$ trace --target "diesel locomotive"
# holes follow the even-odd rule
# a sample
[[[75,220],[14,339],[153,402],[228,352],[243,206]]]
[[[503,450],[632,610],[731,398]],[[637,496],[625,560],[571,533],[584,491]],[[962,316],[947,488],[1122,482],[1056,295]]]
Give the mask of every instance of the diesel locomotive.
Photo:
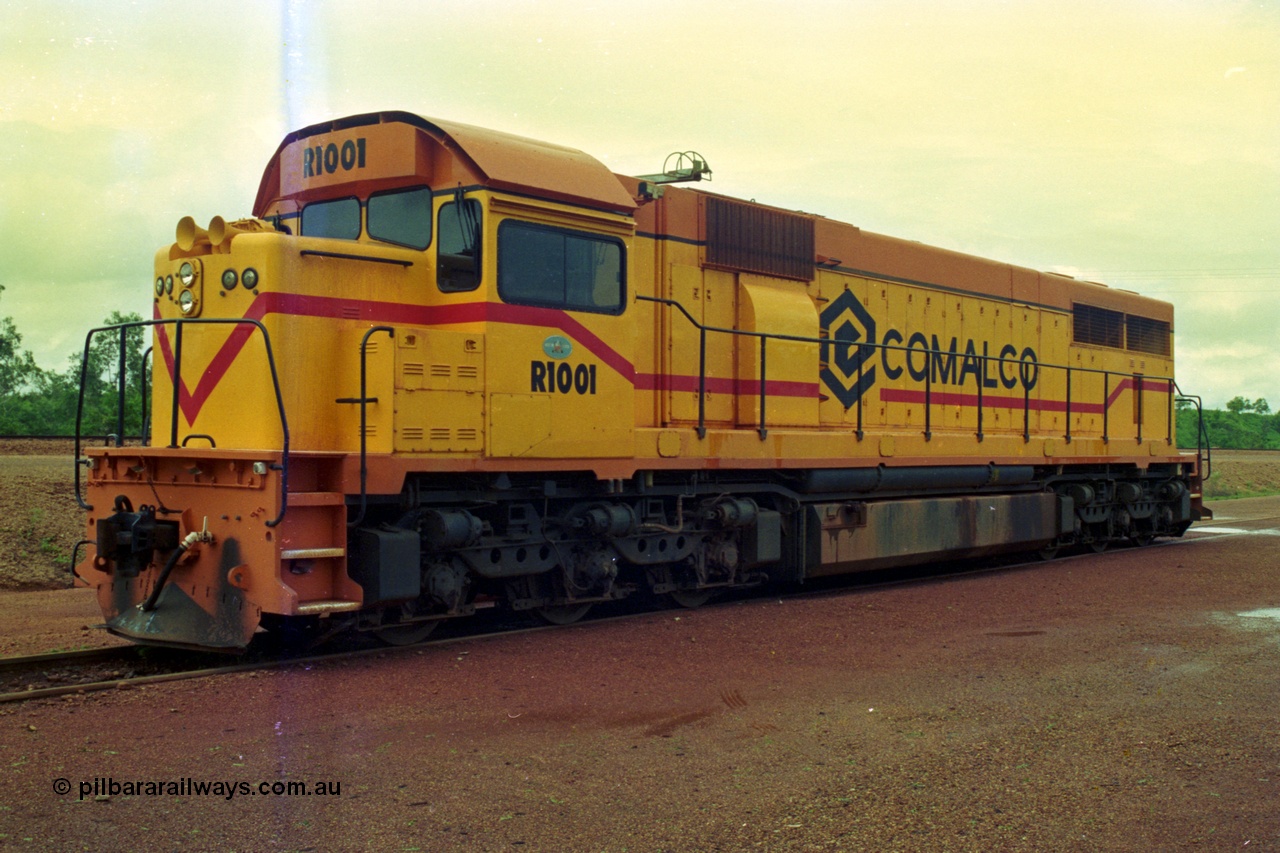
[[[1201,516],[1201,454],[1177,451],[1172,306],[1138,294],[864,231],[848,223],[706,192],[692,185],[710,172],[691,152],[657,175],[623,177],[582,151],[405,112],[380,112],[334,120],[289,133],[267,165],[249,219],[179,222],[175,241],[156,252],[152,280],[151,355],[148,434],[140,444],[77,445],[77,497],[87,512],[87,546],[73,568],[79,582],[95,588],[110,631],[138,642],[239,652],[261,630],[306,636],[353,628],[395,643],[416,641],[441,622],[497,606],[570,623],[592,606],[644,591],[695,607],[720,590],[1000,552],[1039,552],[1179,535]],[[121,336],[128,325],[89,333]]]

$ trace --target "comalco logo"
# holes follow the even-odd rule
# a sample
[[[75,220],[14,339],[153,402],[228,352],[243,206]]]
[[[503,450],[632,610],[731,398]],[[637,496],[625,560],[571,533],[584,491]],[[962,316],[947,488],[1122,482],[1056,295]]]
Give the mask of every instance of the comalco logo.
[[[845,290],[821,312],[820,319],[824,342],[821,346],[821,381],[846,409],[855,405],[877,380],[877,367],[889,381],[897,381],[905,372],[915,383],[960,386],[981,384],[981,388],[1012,390],[1019,387],[1028,392],[1037,385],[1039,368],[1036,351],[1028,346],[1020,351],[1008,342],[996,353],[990,352],[992,343],[969,338],[962,343],[957,335],[948,341],[916,331],[905,337],[899,330],[891,328],[884,331],[877,346],[877,323],[852,291]]]
[[[821,345],[820,361],[827,365],[820,373],[821,380],[847,410],[874,384],[876,372],[873,362],[875,356],[876,328],[875,320],[851,291],[845,289],[820,315],[821,327],[828,339],[846,344],[825,343]],[[865,346],[852,346],[861,343]]]

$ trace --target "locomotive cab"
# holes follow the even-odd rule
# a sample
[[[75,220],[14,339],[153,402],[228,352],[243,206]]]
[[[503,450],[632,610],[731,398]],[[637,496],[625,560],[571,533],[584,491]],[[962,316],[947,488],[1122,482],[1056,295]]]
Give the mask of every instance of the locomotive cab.
[[[256,622],[240,612],[327,617],[386,599],[396,568],[350,573],[348,530],[366,515],[368,495],[399,496],[414,470],[459,471],[509,466],[498,460],[570,457],[595,461],[632,456],[630,421],[597,416],[600,409],[628,414],[634,406],[630,370],[635,329],[626,314],[634,203],[604,166],[579,152],[459,125],[444,126],[396,112],[325,124],[289,135],[265,172],[252,220],[213,220],[206,230],[185,217],[171,246],[156,253],[153,329],[156,358],[149,450],[90,450],[89,504],[113,506],[129,485],[189,494],[154,499],[161,517],[183,516],[183,534],[206,523],[186,506],[211,503],[241,511],[213,513],[211,537],[182,558],[168,583],[178,596],[185,577],[209,574],[217,580],[185,591],[237,626],[230,644],[242,647]],[[122,573],[106,551],[84,570],[99,588],[112,630],[147,641],[170,642],[164,620],[132,613],[125,602],[140,600],[157,571]],[[381,534],[366,534],[373,547],[392,547]],[[213,488],[214,501],[195,487]]]

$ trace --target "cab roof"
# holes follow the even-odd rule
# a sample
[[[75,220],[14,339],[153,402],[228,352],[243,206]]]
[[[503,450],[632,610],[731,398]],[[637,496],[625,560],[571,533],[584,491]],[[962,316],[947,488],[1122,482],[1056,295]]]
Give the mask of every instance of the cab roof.
[[[273,203],[282,198],[282,155],[290,145],[309,138],[367,126],[401,123],[421,130],[421,142],[438,150],[427,161],[436,163],[442,154],[450,161],[447,171],[450,182],[466,180],[468,184],[521,193],[626,214],[636,209],[636,201],[602,162],[580,150],[459,123],[436,120],[401,111],[386,111],[356,115],[316,124],[288,134],[281,143],[264,172],[254,205],[254,216],[263,216]]]

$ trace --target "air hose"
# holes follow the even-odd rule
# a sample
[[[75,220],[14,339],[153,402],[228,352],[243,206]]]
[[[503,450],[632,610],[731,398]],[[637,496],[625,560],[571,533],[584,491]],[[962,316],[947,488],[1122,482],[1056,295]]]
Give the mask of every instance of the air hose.
[[[191,531],[182,541],[169,558],[158,576],[155,587],[149,596],[139,607],[144,612],[150,612],[154,609],[161,593],[167,582],[168,578],[180,558],[192,546],[200,541],[211,542],[212,538],[207,529],[207,517],[202,531]]]

